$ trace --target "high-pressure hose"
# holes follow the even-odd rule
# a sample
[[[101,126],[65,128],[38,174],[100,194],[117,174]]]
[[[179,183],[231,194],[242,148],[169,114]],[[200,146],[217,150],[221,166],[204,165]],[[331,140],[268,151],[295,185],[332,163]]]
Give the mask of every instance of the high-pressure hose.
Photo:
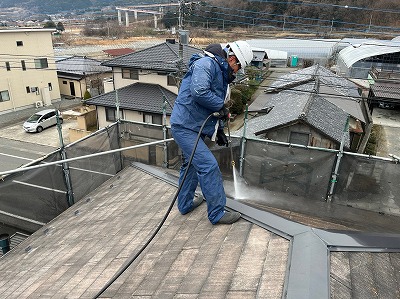
[[[154,238],[157,234],[165,222],[173,207],[175,203],[179,193],[182,187],[187,175],[189,167],[193,159],[200,137],[205,125],[211,116],[220,117],[220,114],[217,112],[211,114],[206,118],[201,127],[198,134],[190,157],[188,163],[188,165],[185,171],[180,184],[179,185],[176,193],[166,213],[154,232],[148,240],[140,249],[136,254],[129,258],[125,265],[122,266],[117,272],[103,287],[93,298],[97,298],[102,295],[111,284],[129,267],[146,248]]]

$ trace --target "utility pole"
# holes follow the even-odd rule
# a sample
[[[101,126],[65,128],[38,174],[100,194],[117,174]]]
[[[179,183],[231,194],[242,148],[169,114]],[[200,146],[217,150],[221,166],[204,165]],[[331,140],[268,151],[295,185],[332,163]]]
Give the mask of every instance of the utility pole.
[[[179,0],[179,7],[178,26],[178,35],[179,47],[178,54],[179,58],[178,65],[178,77],[177,81],[178,85],[178,90],[179,90],[181,82],[183,70],[182,71],[183,65],[183,45],[182,40],[183,20],[183,8],[184,2],[183,0]]]

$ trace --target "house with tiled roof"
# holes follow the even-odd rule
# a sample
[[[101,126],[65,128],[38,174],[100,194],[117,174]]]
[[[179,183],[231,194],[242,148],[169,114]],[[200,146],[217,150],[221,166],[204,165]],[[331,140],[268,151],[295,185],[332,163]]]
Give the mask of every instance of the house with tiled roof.
[[[117,119],[117,111],[116,106],[118,102],[120,118],[132,121],[144,122],[154,124],[162,124],[162,120],[164,109],[167,116],[167,123],[169,123],[169,118],[177,95],[169,90],[157,84],[143,83],[137,82],[110,92],[94,97],[86,101],[86,104],[96,106],[98,122],[99,127],[102,128],[116,121]]]
[[[162,124],[162,118],[165,110],[167,124],[168,123],[173,104],[178,93],[177,78],[183,74],[186,70],[188,61],[192,55],[201,51],[200,49],[183,44],[183,62],[181,61],[179,51],[179,45],[169,42],[165,42],[133,53],[120,56],[102,63],[102,65],[112,68],[112,79],[104,83],[106,94],[104,94],[90,99],[86,104],[95,105],[97,109],[98,124],[100,128],[105,126],[117,120],[117,105],[119,105],[119,117],[126,120],[144,122],[154,124]]]
[[[137,82],[157,84],[176,93],[178,92],[177,82],[177,78],[182,76],[186,69],[187,64],[190,58],[193,54],[201,52],[201,49],[187,45],[183,45],[182,54],[183,58],[183,62],[181,62],[179,51],[179,44],[169,42],[165,42],[160,44],[125,55],[120,56],[102,63],[102,65],[107,66],[112,68],[113,76],[113,89],[117,89]]]
[[[74,56],[56,61],[58,81],[61,95],[71,97],[83,98],[86,91],[89,91],[92,96],[104,93],[103,80],[106,78],[111,76],[111,67],[102,66],[100,61],[83,56]]]
[[[360,96],[356,85],[348,80],[334,74],[325,68],[318,65],[314,66],[289,73],[280,77],[269,86],[249,107],[249,111],[256,112],[258,116],[248,121],[246,130],[247,134],[263,138],[309,146],[338,149],[343,138],[345,147],[354,151],[363,152],[372,124],[371,116],[367,108],[367,104]]]

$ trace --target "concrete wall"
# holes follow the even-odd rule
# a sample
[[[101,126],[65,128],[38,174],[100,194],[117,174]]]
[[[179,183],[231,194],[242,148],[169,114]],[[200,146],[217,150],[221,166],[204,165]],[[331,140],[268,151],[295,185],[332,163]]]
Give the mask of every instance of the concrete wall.
[[[0,102],[0,112],[11,111],[34,106],[37,101],[43,102],[46,100],[43,96],[42,92],[51,85],[51,90],[49,90],[49,95],[51,102],[60,99],[60,92],[59,88],[51,36],[53,30],[45,29],[17,29],[13,30],[0,30],[0,52],[2,55],[2,64],[0,68],[0,91],[8,91],[10,100]],[[34,59],[39,59],[47,57],[48,67],[41,69],[36,69]],[[31,88],[38,87],[38,92],[27,92],[27,87]],[[26,70],[22,70],[21,60],[25,61]],[[6,61],[10,66],[10,70],[6,70]],[[22,44],[17,47],[17,41]]]

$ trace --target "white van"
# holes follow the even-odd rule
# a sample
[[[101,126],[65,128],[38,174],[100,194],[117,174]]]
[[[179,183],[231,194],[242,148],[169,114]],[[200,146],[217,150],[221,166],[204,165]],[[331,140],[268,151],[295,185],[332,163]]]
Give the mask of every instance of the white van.
[[[61,125],[63,123],[63,119],[61,114],[60,111],[53,109],[47,109],[34,113],[23,125],[23,129],[27,132],[38,132],[38,133],[49,127],[57,124],[57,119],[56,114],[58,111],[59,120]]]

